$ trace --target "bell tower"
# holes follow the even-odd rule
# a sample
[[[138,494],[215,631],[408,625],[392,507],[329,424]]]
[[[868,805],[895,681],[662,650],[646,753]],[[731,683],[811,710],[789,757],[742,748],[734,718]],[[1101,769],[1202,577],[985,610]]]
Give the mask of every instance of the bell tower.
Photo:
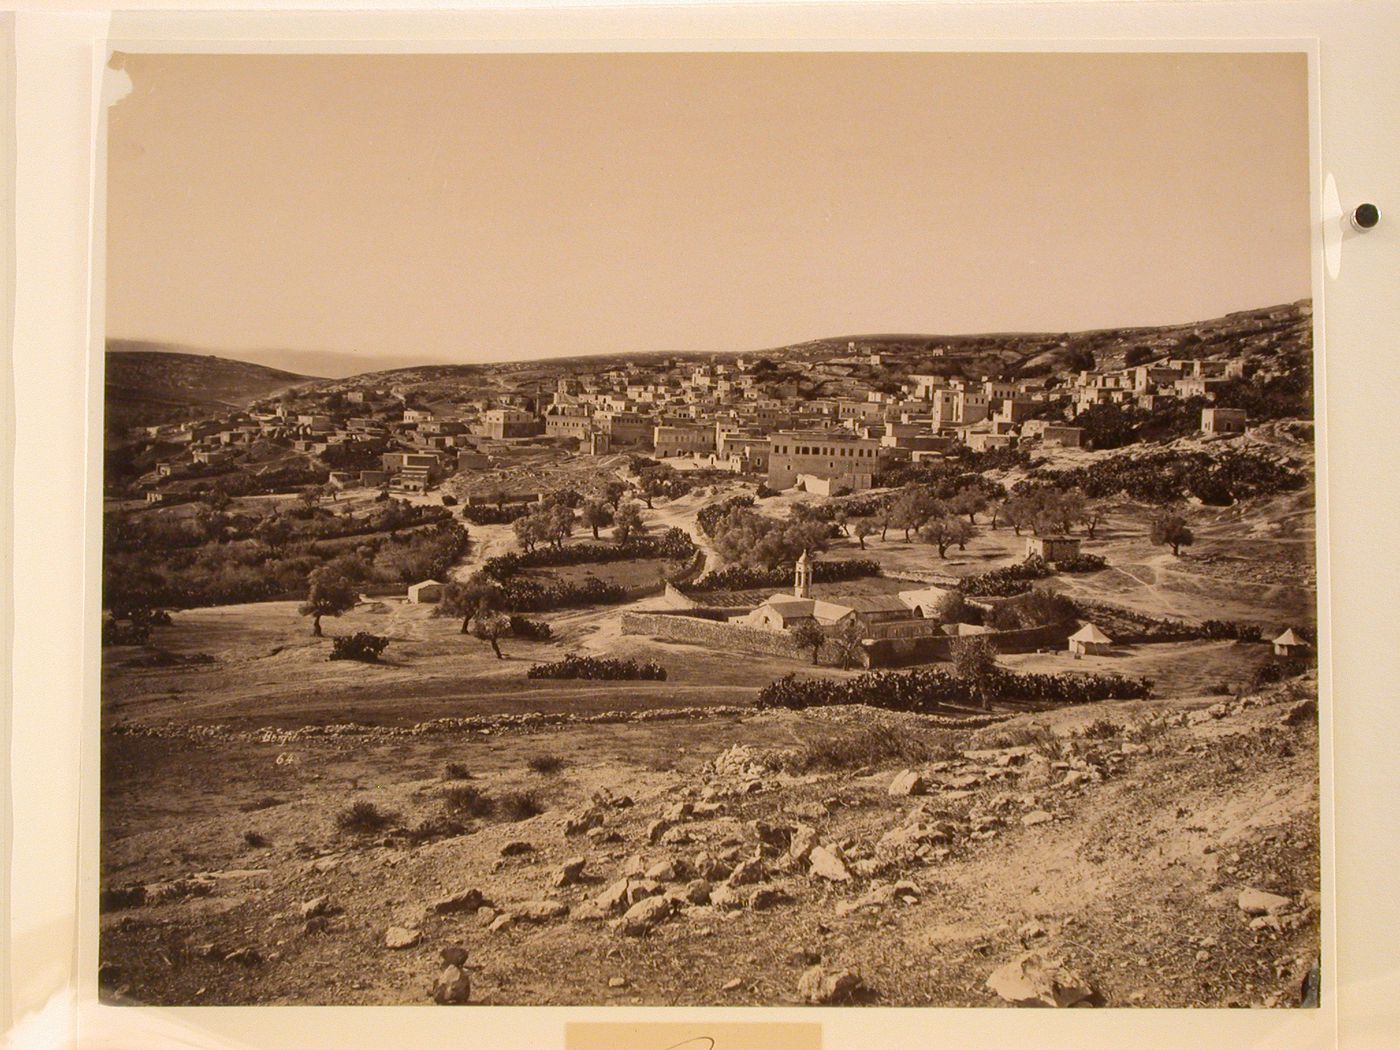
[[[805,550],[796,562],[794,586],[794,596],[800,598],[810,598],[810,587],[812,580],[812,562]]]

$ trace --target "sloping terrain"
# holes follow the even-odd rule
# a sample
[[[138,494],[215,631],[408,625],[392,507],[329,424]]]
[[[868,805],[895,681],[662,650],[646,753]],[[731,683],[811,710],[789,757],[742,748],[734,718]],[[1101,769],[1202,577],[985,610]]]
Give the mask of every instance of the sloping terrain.
[[[102,978],[108,997],[150,1003],[425,1004],[445,950],[460,949],[474,1002],[497,1004],[782,1004],[823,996],[819,965],[842,1000],[890,1005],[1006,1005],[987,979],[1007,967],[1046,973],[1087,1003],[1115,1006],[1297,1006],[1319,947],[1319,831],[1315,684],[1305,678],[1246,698],[1101,704],[1011,717],[978,730],[932,727],[927,719],[862,709],[712,715],[531,729],[517,720],[457,731],[324,729],[250,732],[151,726],[108,735],[104,746]],[[337,815],[355,802],[372,804],[386,820],[358,831],[337,827]],[[523,792],[542,812],[518,811]]]
[[[315,378],[238,360],[209,355],[145,349],[125,349],[121,341],[113,340],[105,356],[106,405],[108,425],[140,426],[217,414],[316,380]]]

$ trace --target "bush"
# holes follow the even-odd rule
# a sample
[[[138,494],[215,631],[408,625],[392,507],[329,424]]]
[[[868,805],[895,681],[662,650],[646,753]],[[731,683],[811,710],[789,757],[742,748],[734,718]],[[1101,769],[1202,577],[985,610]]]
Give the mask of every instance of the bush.
[[[365,632],[358,632],[352,635],[336,637],[332,639],[332,650],[327,659],[332,660],[355,660],[368,663],[378,663],[381,654],[390,641],[387,637],[378,636]]]
[[[261,848],[270,845],[270,840],[257,831],[250,830],[244,832],[243,839],[248,846],[255,848]]]
[[[757,499],[763,499],[778,495],[778,490],[771,489],[764,483],[760,483],[757,487],[755,495]]]
[[[1106,557],[1086,553],[1082,553],[1072,557],[1058,560],[1055,564],[1056,571],[1063,573],[1086,573],[1099,571],[1106,566]]]
[[[527,503],[517,503],[499,507],[492,505],[468,505],[463,507],[461,516],[470,523],[479,525],[496,524],[510,524],[519,518],[526,516],[535,509],[535,505]]]
[[[446,493],[441,495],[441,502],[444,507],[449,507],[456,506],[458,502],[456,497]]]
[[[697,514],[697,524],[706,535],[713,538],[716,526],[730,511],[739,508],[751,508],[755,504],[754,496],[740,495],[701,508]]]
[[[687,560],[693,557],[697,549],[692,538],[684,530],[673,527],[656,536],[633,536],[624,543],[607,545],[582,543],[568,544],[560,548],[544,546],[528,551],[512,552],[486,559],[481,570],[498,580],[505,581],[527,568],[552,567],[653,558],[665,558],[673,560]]]
[[[544,641],[552,637],[552,629],[548,623],[540,620],[533,620],[523,616],[513,614],[509,616],[512,637],[536,641]]]
[[[761,691],[755,705],[762,709],[778,707],[796,709],[817,706],[861,704],[899,711],[930,712],[947,705],[965,706],[980,700],[979,690],[994,699],[1050,705],[1075,704],[1110,699],[1137,699],[1151,696],[1152,680],[1111,674],[1020,674],[996,668],[975,682],[940,670],[919,670],[907,672],[872,672],[847,680],[820,678],[800,680],[791,674],[768,684]]]
[[[102,622],[101,641],[102,646],[138,646],[147,644],[150,638],[150,627],[144,623],[118,621],[111,618],[104,618]]]
[[[792,568],[759,569],[738,565],[703,574],[687,589],[693,591],[736,590],[763,587],[779,587],[792,584]],[[881,571],[878,562],[866,559],[816,561],[813,566],[813,582],[840,582],[880,575]]]
[[[488,794],[475,786],[462,785],[445,789],[441,795],[444,813],[449,817],[462,819],[483,818],[490,816],[494,811],[496,803]]]
[[[858,768],[895,760],[905,763],[917,763],[953,757],[958,748],[945,740],[931,740],[924,736],[911,733],[904,727],[870,725],[850,733],[807,743],[788,757],[784,763],[789,772],[804,773],[816,770],[836,770]]]
[[[1030,581],[1047,577],[1052,573],[1042,558],[1033,556],[1020,563],[965,577],[961,582],[961,590],[966,596],[1007,597],[1025,593],[1030,589]]]
[[[1019,596],[997,604],[985,618],[987,624],[997,630],[1020,630],[1061,623],[1076,617],[1080,610],[1070,598],[1041,589],[1033,589]]]
[[[667,676],[665,668],[653,662],[639,663],[630,659],[613,659],[568,654],[562,659],[553,663],[537,664],[528,669],[526,678],[535,679],[645,680],[665,681]]]
[[[499,599],[503,608],[517,612],[546,611],[583,605],[612,604],[628,601],[628,591],[619,585],[607,583],[593,576],[578,583],[557,582],[541,583],[523,578],[511,579],[502,583]]]
[[[335,819],[336,827],[342,831],[358,834],[368,834],[381,830],[389,825],[396,819],[396,815],[387,811],[381,811],[377,805],[372,802],[361,800],[338,813]]]
[[[546,808],[536,792],[529,790],[507,792],[500,797],[497,807],[499,814],[507,821],[516,822],[528,819],[545,812]]]
[[[1309,477],[1302,469],[1261,452],[1232,449],[1204,451],[1165,450],[1149,453],[1125,453],[1104,459],[1088,466],[1062,471],[1032,470],[1031,477],[1050,482],[1063,489],[1080,488],[1088,498],[1097,499],[1122,494],[1139,501],[1156,504],[1174,503],[1194,496],[1209,505],[1227,505],[1241,499],[1274,495],[1303,487]]]
[[[1108,740],[1115,739],[1124,731],[1122,726],[1107,719],[1100,718],[1086,725],[1078,734],[1083,738],[1089,740]]]
[[[1200,636],[1207,639],[1230,639],[1247,642],[1259,642],[1262,638],[1262,629],[1257,625],[1234,621],[1206,620],[1200,624]]]
[[[464,765],[459,763],[447,763],[444,768],[443,779],[451,781],[454,780],[465,780],[472,779],[472,775],[468,768]]]
[[[561,756],[550,753],[532,755],[527,761],[527,765],[531,771],[544,775],[556,773],[564,767],[565,761]]]
[[[1311,666],[1308,661],[1295,658],[1279,658],[1264,664],[1256,669],[1251,679],[1251,686],[1255,691],[1300,675]]]

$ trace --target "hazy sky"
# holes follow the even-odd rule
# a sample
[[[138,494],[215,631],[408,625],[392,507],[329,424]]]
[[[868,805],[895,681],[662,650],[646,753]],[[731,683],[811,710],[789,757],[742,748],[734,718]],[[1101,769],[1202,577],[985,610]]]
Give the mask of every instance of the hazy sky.
[[[608,351],[750,349],[846,333],[1056,330],[1187,321],[1308,296],[1310,288],[1306,62],[1300,55],[615,54],[476,56],[120,56],[134,89],[110,113],[108,336],[179,341],[227,351],[273,347],[360,352],[412,361],[522,358]]]

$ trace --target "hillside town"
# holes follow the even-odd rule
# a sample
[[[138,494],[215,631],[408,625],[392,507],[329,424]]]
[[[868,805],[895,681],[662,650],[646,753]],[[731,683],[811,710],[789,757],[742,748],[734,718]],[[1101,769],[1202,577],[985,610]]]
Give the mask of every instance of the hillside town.
[[[842,350],[674,357],[593,367],[580,358],[560,374],[497,384],[473,373],[456,382],[417,382],[415,370],[304,385],[281,396],[223,416],[145,426],[132,443],[160,454],[138,478],[118,478],[152,504],[209,487],[200,481],[237,468],[264,472],[291,462],[315,470],[334,489],[381,488],[393,494],[425,493],[457,478],[468,502],[498,495],[489,480],[546,448],[587,458],[639,452],[681,470],[699,468],[759,479],[769,488],[835,496],[868,491],[880,474],[897,465],[942,461],[963,451],[1105,447],[1097,426],[1126,412],[1185,415],[1190,423],[1179,432],[1221,437],[1245,434],[1251,417],[1232,395],[1247,379],[1256,386],[1284,374],[1311,309],[1299,304],[1229,317],[1208,330],[1188,326],[1144,338],[1131,331],[1115,335],[1120,345],[1093,351],[1093,339],[1034,340],[1016,364],[986,375],[987,346],[955,343],[882,348],[879,340],[848,341]],[[512,499],[543,496],[515,484]]]

